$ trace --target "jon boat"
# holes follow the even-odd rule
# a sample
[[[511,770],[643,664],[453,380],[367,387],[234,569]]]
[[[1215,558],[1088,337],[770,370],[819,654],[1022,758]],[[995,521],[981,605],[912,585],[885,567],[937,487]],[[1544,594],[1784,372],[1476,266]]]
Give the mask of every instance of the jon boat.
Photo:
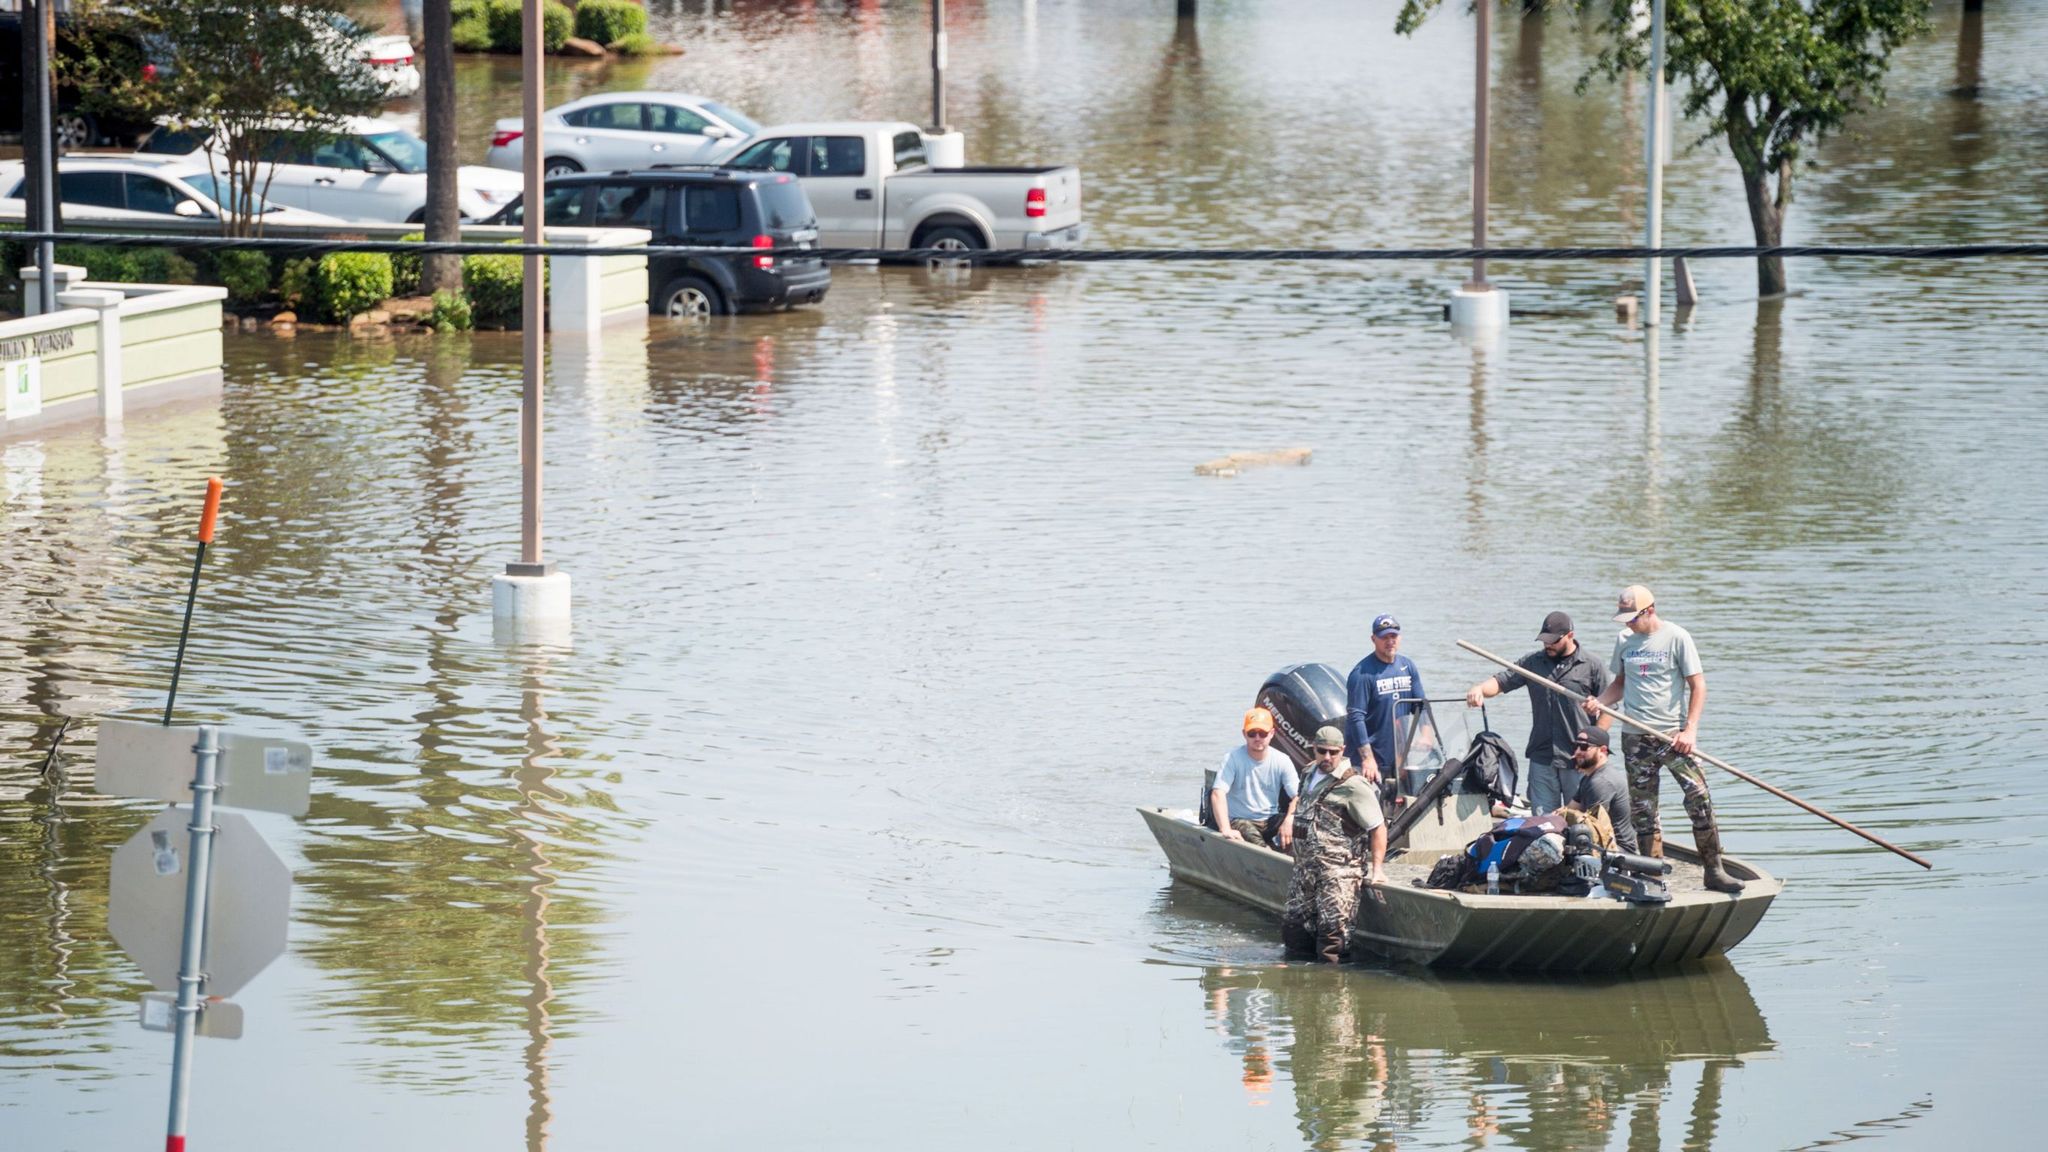
[[[1782,889],[1781,881],[1738,857],[1723,855],[1725,868],[1746,886],[1739,896],[1707,890],[1696,850],[1667,839],[1663,848],[1674,869],[1666,878],[1672,898],[1665,904],[1633,904],[1607,896],[1491,895],[1420,887],[1440,855],[1458,851],[1492,826],[1489,798],[1467,786],[1451,761],[1452,770],[1419,767],[1403,773],[1403,789],[1421,809],[1403,816],[1406,831],[1388,846],[1385,883],[1365,886],[1350,934],[1351,952],[1442,969],[1556,973],[1624,973],[1669,967],[1725,953],[1747,938]],[[1192,811],[1142,806],[1138,811],[1166,854],[1172,876],[1277,917],[1283,912],[1293,863],[1291,856],[1220,834],[1197,823]],[[1281,720],[1275,744],[1295,755],[1296,734],[1313,732],[1313,694],[1328,695],[1326,664],[1287,668],[1268,681],[1258,700]]]
[[[1742,894],[1731,896],[1704,889],[1697,854],[1667,839],[1664,853],[1674,863],[1669,904],[1633,904],[1606,897],[1476,894],[1420,888],[1440,852],[1389,849],[1385,883],[1366,887],[1350,935],[1352,951],[1444,969],[1577,973],[1639,972],[1725,953],[1748,937],[1783,886],[1780,881],[1739,858],[1723,855],[1724,867],[1746,885]],[[1141,807],[1139,811],[1166,854],[1172,876],[1278,917],[1284,909],[1293,858],[1265,847],[1228,839],[1195,823],[1190,812]]]

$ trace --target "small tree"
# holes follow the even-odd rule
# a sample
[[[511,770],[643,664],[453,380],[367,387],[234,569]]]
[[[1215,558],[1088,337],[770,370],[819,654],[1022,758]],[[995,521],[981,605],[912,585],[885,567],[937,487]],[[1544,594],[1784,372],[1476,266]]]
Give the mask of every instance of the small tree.
[[[345,0],[294,0],[289,4],[248,0],[155,0],[145,5],[95,4],[79,11],[79,18],[118,34],[91,38],[107,45],[78,59],[79,82],[98,101],[139,110],[201,139],[223,208],[222,232],[231,236],[260,235],[262,221],[255,205],[269,186],[269,159],[282,147],[311,147],[336,136],[346,117],[374,113],[383,101],[383,88],[359,52],[367,32],[345,16]]]
[[[425,0],[423,11],[426,140],[428,149],[427,194],[424,224],[425,240],[450,243],[460,239],[456,105],[451,0]],[[419,290],[422,295],[463,291],[461,256],[446,254],[425,257]]]
[[[1665,46],[1667,75],[1685,82],[1681,88],[1684,114],[1708,122],[1698,142],[1722,135],[1740,169],[1757,247],[1779,246],[1792,197],[1795,168],[1808,149],[1841,129],[1851,115],[1884,99],[1883,78],[1896,47],[1927,28],[1928,0],[1666,0]],[[1601,32],[1607,43],[1579,87],[1596,74],[1618,79],[1647,70],[1650,29],[1635,0],[1546,0],[1544,7],[1572,9]],[[1758,259],[1758,287],[1764,297],[1784,294],[1787,284],[1782,258]],[[1442,0],[1405,0],[1396,31],[1411,34]]]

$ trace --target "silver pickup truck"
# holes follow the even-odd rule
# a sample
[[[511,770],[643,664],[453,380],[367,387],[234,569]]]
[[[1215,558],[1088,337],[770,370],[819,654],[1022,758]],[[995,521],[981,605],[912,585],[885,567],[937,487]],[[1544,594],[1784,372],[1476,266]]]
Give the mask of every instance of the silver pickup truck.
[[[926,138],[916,126],[900,122],[855,121],[788,124],[762,130],[739,147],[725,166],[786,172],[798,177],[817,214],[820,248],[1038,249],[1077,246],[1082,240],[1080,171],[1073,166],[928,168]]]

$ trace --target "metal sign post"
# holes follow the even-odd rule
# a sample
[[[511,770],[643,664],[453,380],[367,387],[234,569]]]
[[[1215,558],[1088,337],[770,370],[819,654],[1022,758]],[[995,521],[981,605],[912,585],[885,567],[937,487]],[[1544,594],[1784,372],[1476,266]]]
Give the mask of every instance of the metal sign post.
[[[113,853],[108,910],[108,931],[162,993],[144,996],[141,1019],[144,1029],[173,1032],[174,1044],[166,1152],[182,1152],[185,1145],[194,1040],[198,1035],[234,1039],[242,1032],[242,1009],[218,998],[238,991],[286,950],[291,872],[245,817],[216,807],[229,804],[301,815],[307,810],[312,750],[300,742],[240,736],[209,725],[176,728],[129,720],[102,720],[95,779],[100,792],[158,799],[192,799],[190,809],[166,808]],[[182,861],[175,833],[182,821],[188,834]],[[180,767],[190,755],[190,776]]]
[[[190,826],[190,867],[188,871],[178,981],[171,1091],[167,1127],[166,1152],[184,1152],[188,1108],[191,1056],[204,977],[200,968],[211,871],[212,826],[218,746],[216,727],[200,726],[195,750],[196,772],[191,788],[194,797]]]

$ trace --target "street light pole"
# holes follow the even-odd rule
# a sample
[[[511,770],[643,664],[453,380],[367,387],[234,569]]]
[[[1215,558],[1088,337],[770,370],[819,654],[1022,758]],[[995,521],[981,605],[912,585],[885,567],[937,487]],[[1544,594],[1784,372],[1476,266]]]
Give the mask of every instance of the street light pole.
[[[51,128],[51,34],[56,0],[22,0],[25,101],[24,110],[24,157],[30,167],[26,174],[31,192],[27,202],[34,210],[27,223],[33,230],[46,233],[55,231],[55,142]],[[34,262],[37,268],[36,311],[43,315],[57,309],[53,241],[47,239],[35,243]]]
[[[531,252],[523,255],[521,455],[522,473],[521,560],[507,566],[508,575],[547,576],[542,539],[544,300],[544,265],[542,256]],[[544,244],[544,147],[542,137],[543,0],[523,0],[522,22],[523,242],[528,245]]]
[[[945,74],[947,62],[947,40],[945,28],[945,0],[932,0],[931,46],[932,82],[932,125],[935,133],[943,134],[949,131],[946,119],[945,88]]]
[[[1663,176],[1663,137],[1665,114],[1664,56],[1665,0],[1652,0],[1651,41],[1648,83],[1646,143],[1646,223],[1645,246],[1654,249],[1661,247],[1661,207]],[[1643,321],[1646,327],[1657,327],[1661,318],[1661,262],[1655,256],[1645,257]]]
[[[1489,174],[1489,126],[1490,76],[1489,61],[1491,0],[1479,0],[1476,4],[1477,26],[1475,42],[1475,104],[1474,161],[1472,183],[1473,211],[1473,248],[1484,250],[1487,240],[1487,209]],[[1486,260],[1475,256],[1471,281],[1465,286],[1468,292],[1484,292],[1489,290],[1486,272]]]

